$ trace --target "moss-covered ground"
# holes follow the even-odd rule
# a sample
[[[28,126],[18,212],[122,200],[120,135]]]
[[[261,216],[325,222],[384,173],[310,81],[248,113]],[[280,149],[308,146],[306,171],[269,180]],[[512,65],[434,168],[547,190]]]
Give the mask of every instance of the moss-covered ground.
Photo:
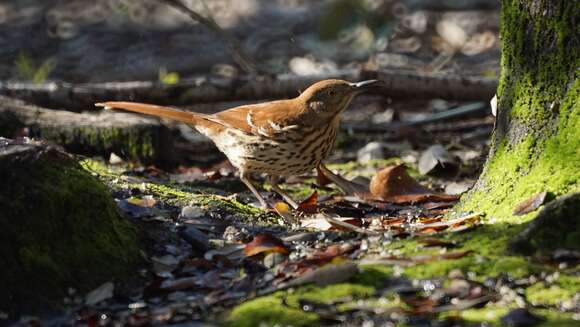
[[[377,297],[377,292],[387,286],[395,275],[411,279],[439,279],[444,281],[451,274],[461,273],[473,280],[482,282],[489,278],[508,276],[512,279],[523,279],[533,276],[556,276],[550,279],[531,284],[522,291],[528,302],[538,308],[531,310],[547,319],[541,326],[572,326],[578,323],[570,313],[562,313],[557,309],[570,303],[580,292],[580,271],[576,268],[559,267],[530,258],[509,253],[508,242],[525,227],[525,223],[533,219],[538,211],[511,220],[493,216],[484,218],[483,224],[471,230],[437,234],[431,237],[456,243],[457,247],[451,251],[471,251],[471,254],[457,259],[441,260],[404,267],[389,265],[362,265],[359,273],[348,282],[322,287],[306,286],[279,292],[246,301],[234,307],[224,316],[220,316],[221,322],[230,326],[271,326],[276,325],[311,326],[323,322],[316,313],[302,311],[297,301],[305,299],[323,303],[340,301],[339,310],[348,310],[362,304],[375,308],[400,307],[400,298],[394,295]],[[214,195],[230,187],[239,191],[239,185],[235,182],[231,185],[220,185],[218,190],[203,184],[179,184],[148,182],[122,174],[124,169],[115,169],[93,161],[85,161],[85,167],[116,188],[139,188],[142,192],[178,205],[193,204],[223,211],[252,223],[271,224],[277,221],[274,215],[227,197]],[[499,320],[509,309],[519,307],[516,302],[490,303],[483,307],[459,311],[453,311],[439,314],[439,318],[458,317],[469,322],[485,322],[499,324]],[[405,239],[375,242],[371,245],[376,253],[406,257],[424,254],[432,254],[444,251],[440,248],[426,248],[421,245],[420,238]],[[350,163],[330,165],[331,169],[337,170],[348,177],[363,175],[366,170],[370,174],[378,168],[393,163],[389,160],[373,162],[368,165]],[[297,196],[308,196],[312,190],[306,183],[283,186]]]
[[[107,188],[78,165],[76,161],[53,147],[40,150],[32,148],[15,155],[5,155],[0,158],[0,208],[0,236],[2,243],[0,250],[0,289],[2,294],[0,305],[6,311],[27,309],[32,313],[40,308],[57,308],[62,306],[62,301],[71,287],[81,292],[88,291],[104,282],[124,279],[132,275],[141,259],[136,230],[120,216]]]

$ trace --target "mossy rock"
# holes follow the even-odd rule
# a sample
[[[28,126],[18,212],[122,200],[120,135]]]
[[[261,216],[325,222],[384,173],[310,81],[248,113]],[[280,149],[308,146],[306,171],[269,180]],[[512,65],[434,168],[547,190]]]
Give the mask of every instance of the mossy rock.
[[[11,314],[36,312],[59,307],[68,288],[74,288],[81,292],[86,292],[106,281],[113,281],[127,276],[133,271],[140,258],[136,232],[118,213],[116,206],[105,186],[79,165],[75,159],[58,148],[37,143],[17,143],[0,137],[0,248],[0,310]]]

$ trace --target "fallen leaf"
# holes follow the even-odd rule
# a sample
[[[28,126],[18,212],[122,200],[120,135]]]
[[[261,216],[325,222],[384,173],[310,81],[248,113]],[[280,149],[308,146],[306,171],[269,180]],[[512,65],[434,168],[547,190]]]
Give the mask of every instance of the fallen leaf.
[[[528,213],[532,212],[539,208],[546,200],[547,192],[545,191],[536,194],[530,198],[521,203],[517,205],[513,211],[513,215],[519,216],[520,215],[524,215]]]
[[[419,173],[425,175],[430,173],[439,175],[443,174],[447,175],[456,173],[459,166],[456,159],[442,146],[437,144],[431,146],[426,150],[422,154],[419,160],[418,167]]]
[[[110,298],[113,296],[114,286],[113,282],[106,282],[90,292],[86,295],[85,300],[85,305],[94,305],[100,302]]]
[[[399,203],[415,203],[429,201],[449,202],[457,200],[458,196],[437,193],[421,185],[415,180],[407,174],[404,164],[390,166],[383,169],[376,174],[371,181],[370,186],[370,193],[374,196],[388,202]]]
[[[119,209],[124,213],[134,218],[140,218],[153,216],[156,212],[150,207],[140,205],[141,203],[139,199],[135,200],[127,199],[123,199],[121,200],[116,200]],[[131,203],[136,201],[138,204]]]
[[[423,314],[432,312],[434,308],[437,304],[435,300],[429,297],[413,295],[414,296],[402,296],[401,299],[404,303],[412,307],[412,314]]]
[[[319,213],[313,217],[307,219],[303,219],[299,222],[302,228],[313,228],[317,230],[323,231],[327,231],[333,229],[334,225],[326,219],[326,214]],[[341,221],[353,219],[351,218],[338,217],[333,219]]]
[[[343,219],[337,219],[333,217],[326,215],[323,214],[324,219],[326,219],[332,226],[334,228],[344,231],[352,231],[363,234],[374,235],[378,235],[380,234],[374,231],[365,229],[355,225],[348,222],[350,219],[352,222],[352,218],[348,218],[340,217]]]
[[[440,218],[434,218],[419,220],[419,222],[414,224],[410,225],[411,229],[415,230],[421,234],[430,234],[441,231],[451,228],[455,231],[459,231],[460,228],[473,226],[477,224],[481,221],[482,213],[474,213],[466,216],[455,219],[447,220],[443,220]]]
[[[314,191],[310,196],[299,204],[297,210],[308,214],[312,214],[317,212],[318,210],[318,192]]]
[[[349,253],[353,251],[359,247],[351,243],[342,243],[340,244],[333,244],[327,247],[323,250],[318,250],[310,255],[311,259],[313,259],[329,261],[336,257]]]
[[[428,202],[421,204],[421,207],[428,210],[438,209],[442,209],[449,208],[453,206],[453,203],[451,202]]]
[[[274,203],[273,209],[283,218],[286,223],[293,224],[297,222],[297,220],[292,211],[290,207],[287,203],[281,201]]]
[[[246,256],[253,256],[258,254],[279,253],[288,254],[289,250],[287,246],[278,238],[269,234],[260,234],[255,236],[251,242],[247,243],[243,251]]]

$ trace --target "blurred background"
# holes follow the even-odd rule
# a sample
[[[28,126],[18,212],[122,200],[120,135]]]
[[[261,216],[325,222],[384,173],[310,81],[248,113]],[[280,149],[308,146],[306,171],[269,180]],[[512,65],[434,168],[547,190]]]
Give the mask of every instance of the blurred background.
[[[172,166],[199,162],[209,164],[223,159],[210,142],[181,125],[133,115],[103,113],[92,106],[94,102],[108,100],[129,100],[171,105],[202,112],[214,112],[242,104],[295,96],[312,82],[326,78],[343,78],[351,81],[372,78],[387,79],[387,87],[381,93],[360,97],[344,116],[344,132],[333,160],[343,161],[357,158],[357,152],[370,142],[381,142],[382,156],[400,155],[401,148],[389,148],[388,143],[406,141],[405,150],[420,151],[435,141],[449,145],[458,140],[482,139],[475,147],[482,152],[493,123],[488,103],[493,96],[499,71],[499,8],[496,0],[446,1],[415,0],[10,0],[0,1],[0,117],[0,137],[32,136],[55,141],[75,153],[108,157],[113,153],[124,160]],[[459,108],[449,116],[435,116]],[[455,134],[467,131],[475,135]]]
[[[227,33],[237,40],[255,68],[267,73],[304,75],[334,73],[347,69],[378,69],[382,68],[479,74],[493,76],[497,74],[498,38],[498,1],[488,0],[459,1],[394,0],[182,0],[183,4],[200,15],[214,21]],[[128,81],[157,79],[170,83],[182,78],[203,74],[235,75],[245,72],[236,63],[222,38],[205,25],[191,19],[187,13],[172,6],[167,1],[147,0],[5,0],[0,3],[0,79],[42,82],[49,79],[76,82]],[[452,63],[446,63],[450,55],[455,57]]]

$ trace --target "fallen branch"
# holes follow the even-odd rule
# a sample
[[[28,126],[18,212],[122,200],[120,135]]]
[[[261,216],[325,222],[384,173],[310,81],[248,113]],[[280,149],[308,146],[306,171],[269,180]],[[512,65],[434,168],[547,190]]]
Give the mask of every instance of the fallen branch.
[[[374,93],[391,98],[405,98],[422,99],[438,98],[454,100],[489,100],[495,92],[496,80],[487,78],[447,76],[431,76],[408,73],[392,72],[362,72],[354,70],[349,70],[323,75],[300,76],[290,75],[281,75],[275,78],[267,77],[215,78],[199,78],[185,79],[175,84],[169,85],[154,81],[92,83],[74,84],[63,82],[51,82],[43,84],[20,82],[0,82],[0,94],[25,100],[47,108],[64,108],[75,111],[81,111],[93,108],[94,102],[127,100],[160,104],[182,106],[201,103],[241,100],[263,100],[295,97],[302,90],[311,84],[322,79],[337,78],[353,81],[364,79],[378,78],[385,81],[385,85]]]

